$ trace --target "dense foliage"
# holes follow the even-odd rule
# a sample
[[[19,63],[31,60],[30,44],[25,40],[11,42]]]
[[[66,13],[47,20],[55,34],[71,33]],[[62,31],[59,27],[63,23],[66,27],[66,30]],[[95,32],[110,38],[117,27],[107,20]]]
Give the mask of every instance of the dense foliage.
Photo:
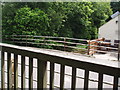
[[[60,36],[71,37],[88,39],[92,39],[97,38],[97,36],[98,28],[103,24],[104,24],[106,19],[112,14],[112,10],[109,2],[77,2],[75,3],[69,2],[30,2],[14,3],[10,2],[8,3],[4,3],[3,6],[2,10],[3,10],[3,34],[11,35],[15,34],[24,35],[22,34],[33,35],[37,35],[56,36]]]
[[[120,1],[118,2],[111,2],[111,6],[114,13],[117,11],[120,11]]]

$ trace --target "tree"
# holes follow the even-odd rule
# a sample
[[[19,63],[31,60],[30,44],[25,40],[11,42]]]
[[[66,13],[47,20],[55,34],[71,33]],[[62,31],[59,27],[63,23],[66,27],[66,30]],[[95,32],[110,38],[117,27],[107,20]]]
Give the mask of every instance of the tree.
[[[93,2],[93,8],[94,12],[92,14],[92,18],[94,19],[92,19],[94,26],[96,26],[98,28],[105,23],[106,19],[108,19],[111,14],[113,13],[111,8],[110,7],[110,2]]]
[[[118,2],[111,2],[111,7],[114,13],[117,11],[120,11],[120,1]]]
[[[94,27],[92,28],[91,28],[90,32],[92,37],[91,36],[92,39],[97,38],[98,35],[97,35],[99,27],[103,25],[105,22],[106,24],[106,21],[113,12],[112,11],[111,7],[110,6],[110,2],[92,2],[93,7],[92,8],[93,12],[94,11],[91,15],[92,20],[91,18],[91,20],[92,24],[91,22],[91,27]]]
[[[47,6],[49,3],[41,3],[27,2],[13,2],[15,3],[11,2],[5,2],[2,8],[2,13],[3,11],[2,16],[3,16],[2,19],[3,30],[3,34],[10,35],[14,34],[12,33],[17,34],[21,34],[20,30],[21,31],[23,30],[24,33],[24,28],[20,27],[22,28],[19,27],[18,25],[18,21],[15,20],[16,17],[16,20],[18,15],[19,16],[22,18],[23,17],[18,14],[17,13],[19,12],[21,15],[25,13],[21,13],[20,12],[20,8],[21,10],[21,12],[24,12],[25,8],[23,7],[27,7],[26,6],[30,9],[27,10],[32,10],[30,12],[34,14],[39,12],[41,11],[39,10],[43,11],[41,12],[44,13],[44,11],[40,10],[42,9],[38,10],[36,8],[39,6],[40,7],[43,5]],[[17,29],[18,29],[18,26],[19,28],[19,30],[14,30]],[[21,8],[24,8],[24,9],[23,11]],[[34,10],[34,9],[36,9],[35,12],[36,11],[35,13]],[[47,14],[45,14],[46,16],[47,18]],[[24,21],[23,22],[25,21],[22,19],[20,19]],[[25,12],[26,13],[29,11]],[[15,15],[17,14],[17,16]],[[34,23],[33,24],[34,26]]]
[[[16,13],[16,15],[14,19],[14,21],[15,25],[13,27],[15,35],[16,34],[22,34],[37,35],[49,35],[49,31],[47,31],[49,26],[49,21],[50,21],[47,15],[48,14],[45,14],[42,10],[38,9],[37,8],[32,10],[32,9],[28,7],[23,7],[25,8],[20,8]]]
[[[4,3],[2,6],[2,28],[3,34],[10,35],[13,33],[13,28],[14,22],[13,22],[16,10],[17,10],[14,5],[13,3]]]
[[[59,36],[72,37],[79,38],[92,39],[97,38],[98,28],[105,23],[105,20],[112,14],[112,10],[110,7],[110,3],[108,2],[78,2],[74,3],[70,2],[22,2],[20,3],[5,3],[3,7],[3,29],[5,34],[27,34],[42,35]]]
[[[80,38],[84,38],[88,39],[89,38],[90,40],[91,37],[89,32],[88,31],[88,26],[89,28],[91,21],[90,23],[91,18],[88,17],[92,14],[93,10],[91,9],[92,5],[90,2],[80,2],[78,3],[70,3],[71,5],[70,4],[71,10],[70,14],[69,12],[68,15],[68,24],[69,24],[71,28],[73,33],[73,37]]]
[[[63,27],[64,29],[65,24],[64,26],[64,22],[66,22],[67,16],[68,11],[66,10],[68,5],[67,3],[59,2],[55,2],[57,3],[54,2],[49,4],[51,5],[50,6],[47,11],[48,16],[51,20],[49,30],[50,28],[51,34],[51,35],[56,36],[69,36],[69,32],[68,31],[64,32]]]

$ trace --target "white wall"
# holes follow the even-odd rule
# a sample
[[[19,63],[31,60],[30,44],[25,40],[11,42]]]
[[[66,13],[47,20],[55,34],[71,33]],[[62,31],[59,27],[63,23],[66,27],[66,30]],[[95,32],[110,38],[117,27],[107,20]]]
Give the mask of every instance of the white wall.
[[[120,21],[120,19],[119,20],[119,21],[118,20],[118,17],[120,18],[120,16],[120,15],[114,18],[99,28],[98,38],[103,38],[103,37],[107,40],[111,40],[112,46],[114,44],[114,40],[119,40],[118,37],[119,36],[118,31],[118,24]],[[119,22],[118,23],[117,24],[116,21],[117,21]],[[120,30],[120,29],[119,28],[119,30]]]

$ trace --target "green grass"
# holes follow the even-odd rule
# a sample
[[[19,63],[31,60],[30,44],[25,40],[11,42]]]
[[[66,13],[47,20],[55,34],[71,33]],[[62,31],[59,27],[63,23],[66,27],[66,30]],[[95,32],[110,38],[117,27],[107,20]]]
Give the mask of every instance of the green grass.
[[[78,49],[79,48],[87,49],[87,45],[77,45]]]

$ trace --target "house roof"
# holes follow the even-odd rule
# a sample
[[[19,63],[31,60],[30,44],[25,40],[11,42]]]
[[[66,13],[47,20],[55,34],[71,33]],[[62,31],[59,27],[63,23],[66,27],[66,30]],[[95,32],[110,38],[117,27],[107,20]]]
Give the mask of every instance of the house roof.
[[[119,19],[120,21],[120,19],[117,18],[120,16],[120,12],[118,15],[111,19],[107,22],[101,26],[99,28],[103,27],[108,24],[112,22],[116,22],[116,25],[119,21],[120,23]]]
[[[107,22],[98,28],[100,28],[110,22],[114,20],[113,19],[118,17],[120,14],[120,12],[118,11],[116,12],[110,16],[111,17],[107,19],[106,21]],[[118,23],[118,20],[115,22]]]
[[[120,16],[120,12],[118,11],[116,12],[112,15],[111,14],[111,18],[114,18],[118,16],[119,14]]]

